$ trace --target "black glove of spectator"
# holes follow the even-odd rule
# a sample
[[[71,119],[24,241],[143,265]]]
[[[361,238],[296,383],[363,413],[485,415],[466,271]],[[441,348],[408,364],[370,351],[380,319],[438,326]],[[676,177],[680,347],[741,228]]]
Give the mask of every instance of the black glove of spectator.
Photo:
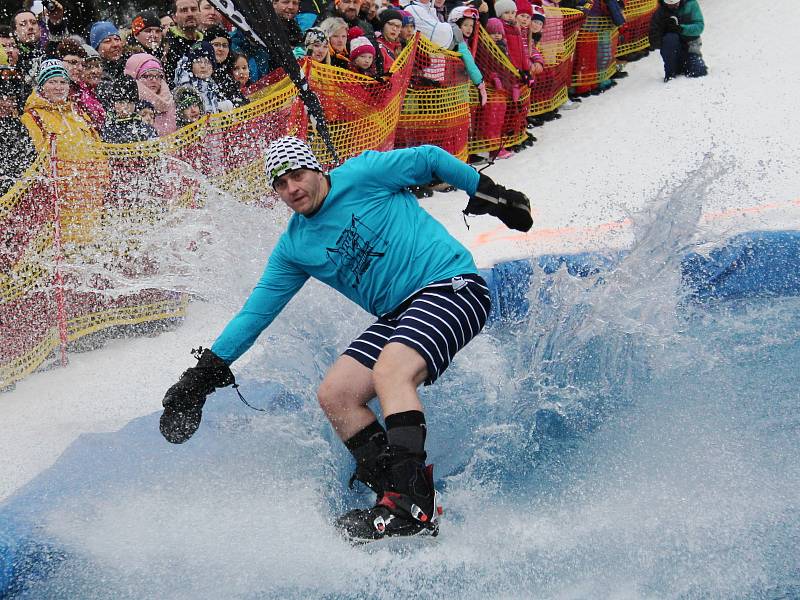
[[[673,15],[666,18],[665,24],[664,31],[670,33],[676,33],[680,34],[682,30],[677,16]]]
[[[202,415],[202,410],[207,396],[218,388],[224,387],[235,383],[233,374],[226,363],[210,350],[201,348],[193,352],[198,359],[197,365],[184,371],[179,381],[168,389],[163,400],[164,411],[160,419],[160,431],[167,441],[174,444],[180,444],[189,439],[199,427]]]
[[[475,194],[469,198],[468,204],[463,213],[476,215],[489,214],[498,218],[509,228],[525,232],[529,231],[532,226],[532,220],[529,200],[523,193],[505,188],[495,183],[488,177],[482,174]]]
[[[529,83],[531,79],[530,72],[526,70],[521,70],[519,71],[521,80],[526,84],[528,84]]]

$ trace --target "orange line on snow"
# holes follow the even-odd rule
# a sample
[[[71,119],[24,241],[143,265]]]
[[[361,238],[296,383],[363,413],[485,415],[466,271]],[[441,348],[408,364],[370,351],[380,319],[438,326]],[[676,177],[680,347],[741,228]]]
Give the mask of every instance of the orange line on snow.
[[[489,231],[477,235],[472,245],[479,246],[500,241],[533,241],[539,239],[549,239],[563,237],[570,235],[589,235],[595,233],[623,229],[633,223],[629,217],[622,220],[598,224],[593,226],[581,227],[570,226],[559,228],[540,229],[525,233],[516,233],[500,225]]]
[[[514,232],[501,225],[497,226],[492,230],[478,234],[472,244],[473,247],[504,241],[527,241],[532,242],[536,240],[559,238],[576,235],[587,236],[602,232],[621,230],[631,225],[632,221],[629,217],[621,220],[602,223],[596,225],[583,227],[568,226],[559,228],[538,229],[525,233]],[[752,207],[728,209],[720,211],[702,214],[702,221],[712,221],[749,214],[756,214],[772,210],[800,206],[800,197],[787,202],[777,203],[767,203]]]
[[[744,214],[756,214],[764,211],[790,207],[794,205],[800,206],[800,197],[789,202],[777,203],[766,203],[752,207],[734,208],[711,213],[707,213],[702,216],[702,219],[708,221],[738,216]]]

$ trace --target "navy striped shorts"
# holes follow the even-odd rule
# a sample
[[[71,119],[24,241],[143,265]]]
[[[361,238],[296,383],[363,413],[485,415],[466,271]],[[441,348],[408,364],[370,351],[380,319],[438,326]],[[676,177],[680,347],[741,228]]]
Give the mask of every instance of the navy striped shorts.
[[[446,370],[455,354],[480,332],[486,322],[491,306],[488,288],[484,280],[476,274],[467,274],[433,283],[421,289],[390,313],[381,317],[350,344],[343,354],[350,356],[372,370],[385,344],[392,342],[399,342],[414,349],[424,358],[427,365],[428,376],[424,383],[429,386]]]

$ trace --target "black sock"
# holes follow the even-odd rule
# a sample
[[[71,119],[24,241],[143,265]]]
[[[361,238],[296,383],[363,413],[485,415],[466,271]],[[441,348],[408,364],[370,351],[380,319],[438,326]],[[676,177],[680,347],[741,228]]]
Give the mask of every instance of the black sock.
[[[426,426],[424,414],[420,411],[407,411],[390,415],[385,419],[388,442],[392,445],[401,446],[411,451],[412,453],[422,455],[424,460],[425,453],[424,448],[426,436]]]
[[[379,454],[387,444],[387,436],[385,430],[376,420],[345,441],[344,444],[354,457],[358,461],[366,457]]]

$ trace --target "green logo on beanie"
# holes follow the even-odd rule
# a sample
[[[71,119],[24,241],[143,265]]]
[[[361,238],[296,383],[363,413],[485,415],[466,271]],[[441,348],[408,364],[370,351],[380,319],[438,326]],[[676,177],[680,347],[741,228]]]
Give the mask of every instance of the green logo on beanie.
[[[290,170],[293,164],[289,161],[285,161],[272,169],[269,177],[273,180],[282,175],[285,170]]]

